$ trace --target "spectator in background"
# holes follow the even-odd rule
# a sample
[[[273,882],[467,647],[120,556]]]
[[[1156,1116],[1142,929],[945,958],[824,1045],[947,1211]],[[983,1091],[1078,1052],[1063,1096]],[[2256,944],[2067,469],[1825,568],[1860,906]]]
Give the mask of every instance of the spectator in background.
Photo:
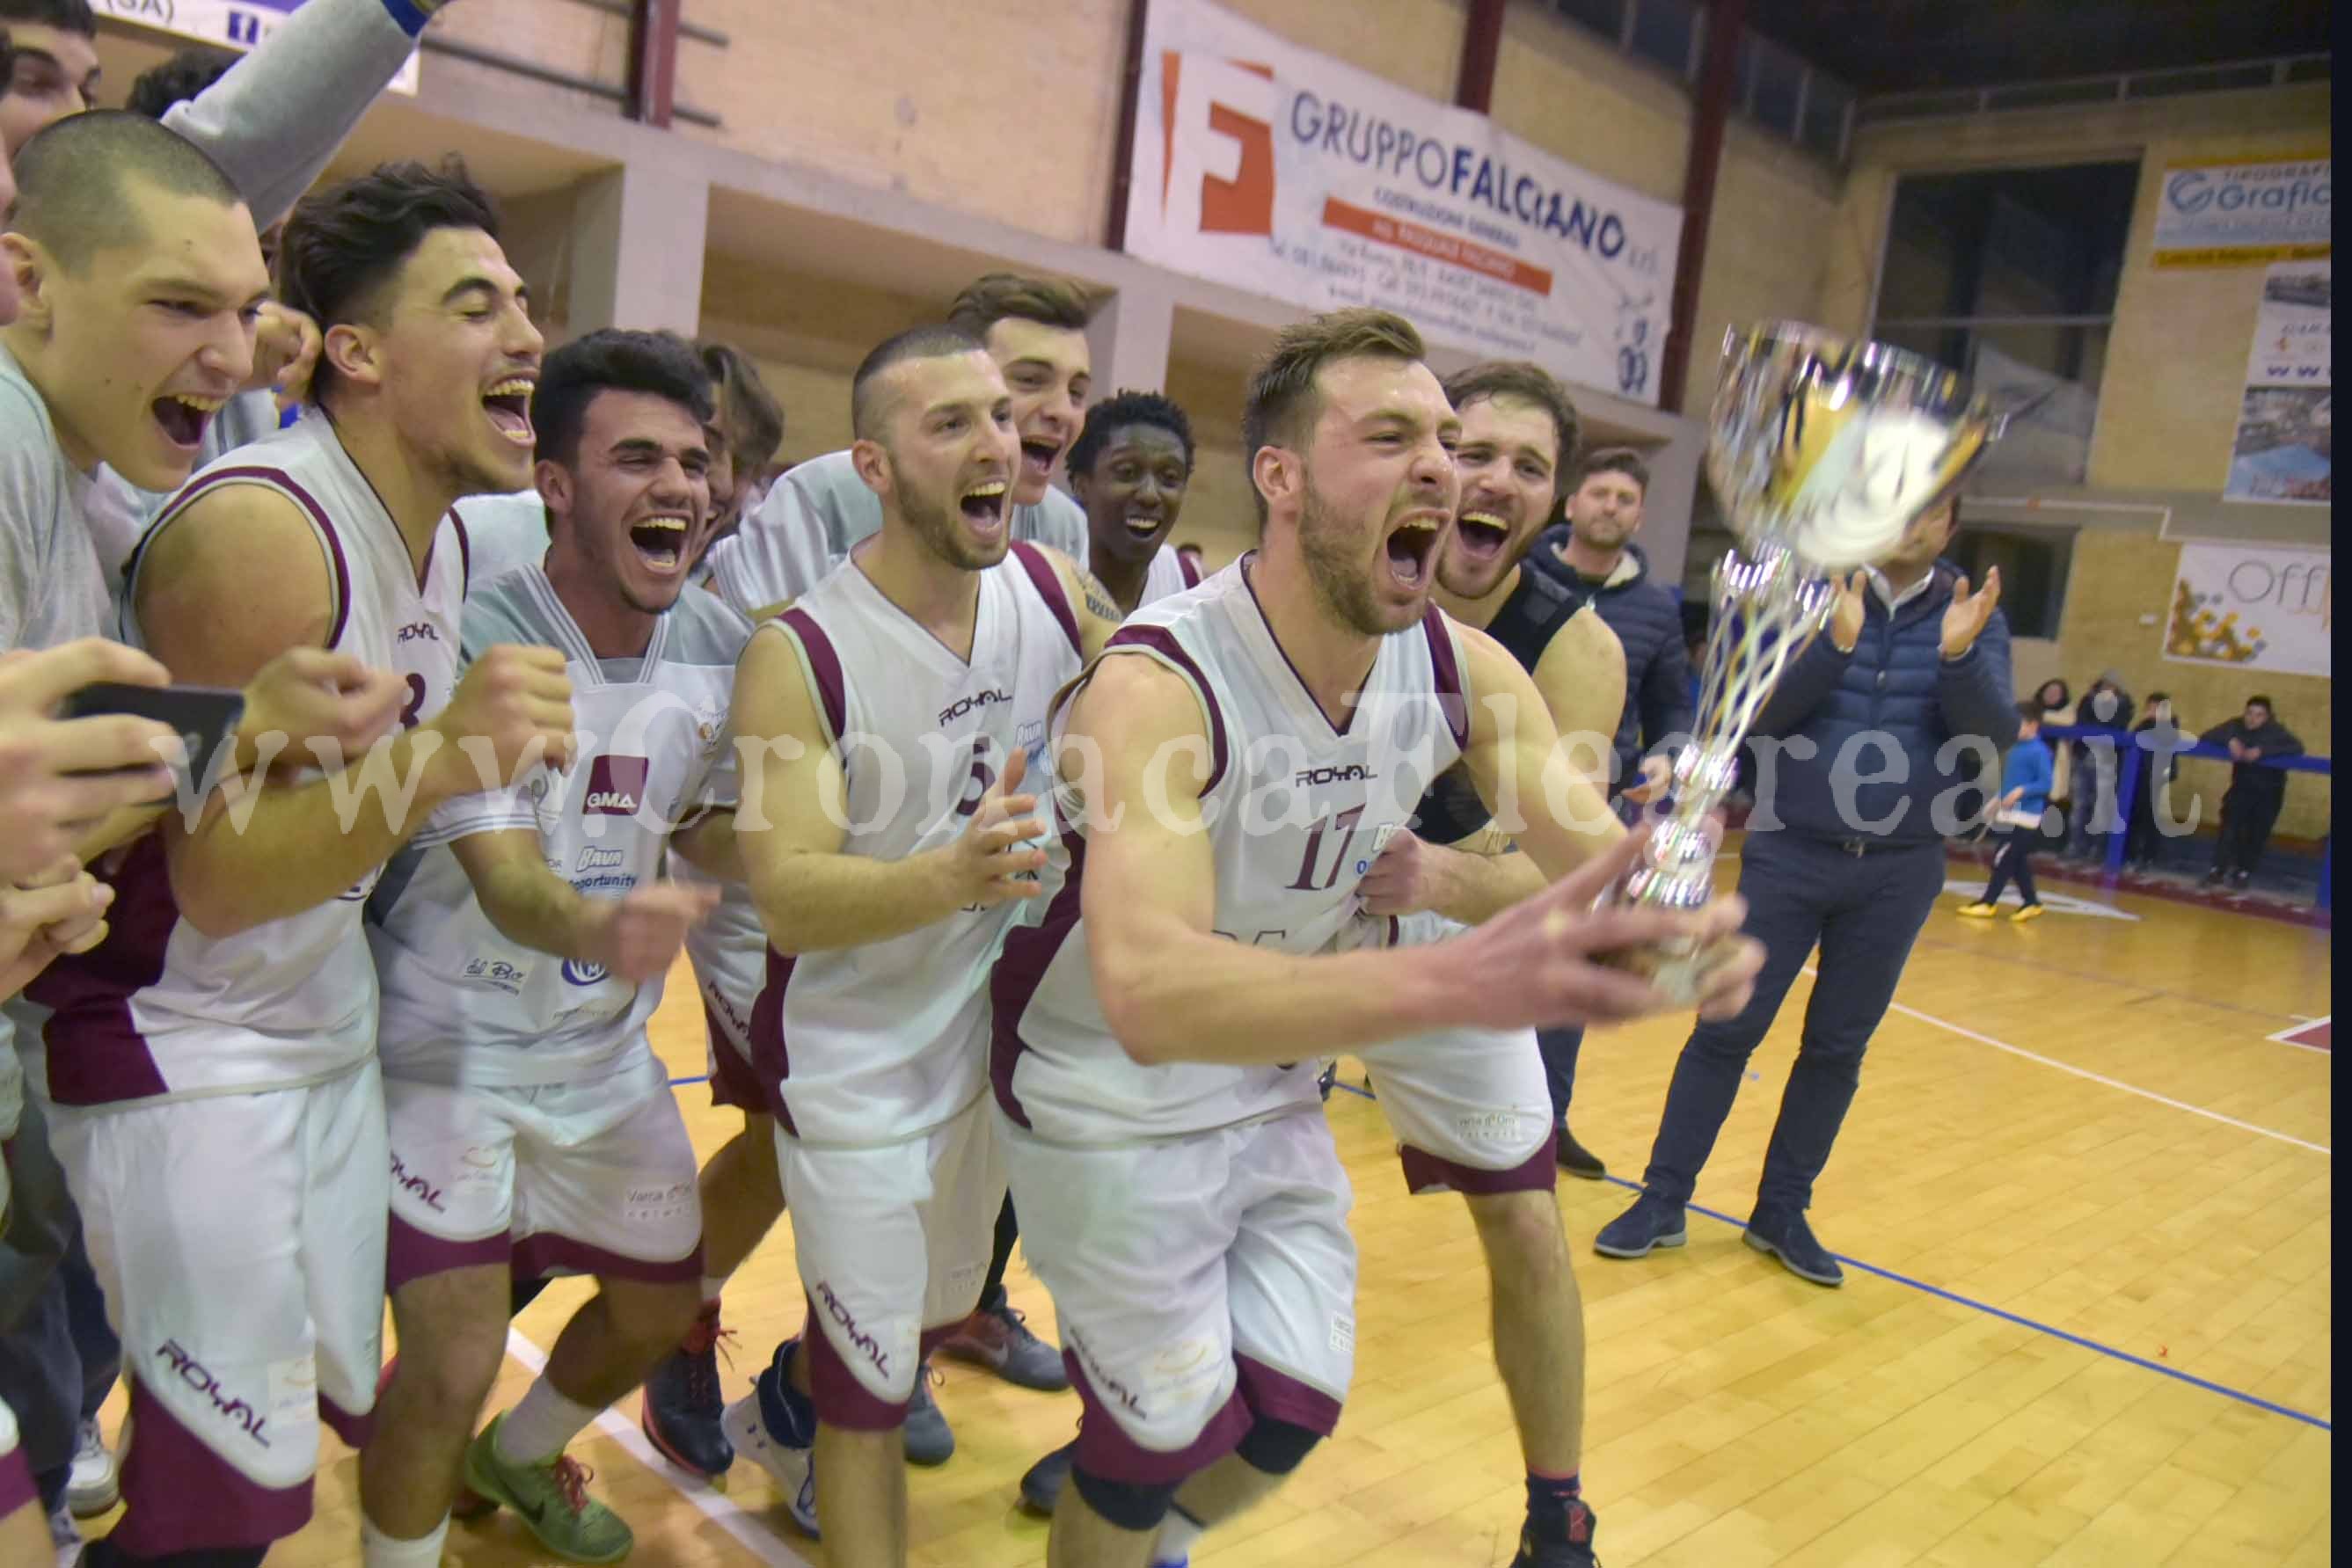
[[[2182,733],[2168,694],[2158,691],[2149,695],[2143,716],[2134,728],[2135,750],[2148,754],[2141,781],[2134,795],[2126,833],[2126,863],[2131,868],[2153,868],[2158,862],[2161,839],[2157,810],[2160,799],[2165,807],[2162,821],[2176,821],[2169,808],[2169,791],[2177,773],[2178,752],[2195,742]]]
[[[1647,557],[1633,540],[1643,523],[1648,469],[1637,453],[1622,446],[1591,453],[1580,463],[1564,524],[1546,534],[1526,559],[1567,587],[1578,608],[1589,600],[1624,647],[1628,689],[1616,741],[1610,790],[1637,801],[1647,800],[1664,784],[1670,766],[1670,741],[1686,741],[1694,717],[1682,611],[1674,593],[1649,576]]]
[[[2069,856],[2096,862],[2104,860],[2108,838],[2125,829],[2119,809],[2119,747],[2108,737],[2077,738],[2072,745],[2074,779],[2078,782],[2067,841]],[[2135,707],[2117,671],[2106,670],[2096,678],[2077,705],[2074,722],[2078,725],[2123,730],[2131,727]]]
[[[2053,753],[2053,773],[2049,791],[2049,802],[2059,810],[2059,823],[2056,831],[2063,847],[2073,796],[2073,747],[2064,741],[2043,735],[2042,741]],[[2063,678],[2053,677],[2044,682],[2032,698],[2042,711],[2042,726],[2044,729],[2070,727],[2076,723],[2076,712],[2070,686]]]
[[[1771,751],[1740,858],[1739,890],[1749,904],[1745,928],[1768,952],[1749,1005],[1735,1019],[1702,1021],[1682,1049],[1638,1200],[1594,1239],[1601,1255],[1632,1260],[1686,1241],[1685,1210],[1758,1047],[1798,975],[1819,949],[1818,969],[1745,1239],[1814,1284],[1840,1285],[1843,1269],[1812,1232],[1804,1215],[1855,1093],[1864,1052],[1889,1004],[1911,947],[1944,886],[1945,804],[1962,785],[1961,757],[2009,749],[2018,733],[2007,624],[1998,612],[1999,570],[1978,591],[1941,555],[1958,524],[1948,502],[1914,522],[1888,559],[1840,583],[1830,625],[1794,659],[1759,716],[1750,750]],[[1899,747],[1900,761],[1856,780],[1854,754],[1873,745]]]
[[[1992,918],[2008,883],[2014,878],[2023,903],[2011,920],[2021,925],[2042,916],[2029,857],[2041,835],[2053,764],[2049,749],[2039,740],[2041,711],[2031,700],[2018,704],[2019,727],[2016,742],[2009,748],[2004,763],[2001,794],[1993,801],[1990,816],[1999,843],[1990,882],[1980,896],[1957,912],[1966,918]]]
[[[1687,743],[1695,707],[1682,608],[1672,591],[1650,577],[1645,554],[1632,541],[1643,525],[1649,472],[1637,453],[1619,446],[1588,454],[1573,467],[1564,524],[1542,535],[1524,562],[1568,589],[1570,616],[1589,602],[1622,645],[1627,685],[1606,783],[1610,795],[1633,805],[1652,800],[1665,784],[1671,764],[1669,743]],[[1559,1166],[1572,1175],[1597,1181],[1606,1175],[1605,1163],[1568,1131],[1567,1110],[1583,1036],[1580,1026],[1538,1031],[1560,1129],[1556,1153]]]
[[[2221,823],[2213,867],[2205,879],[2206,886],[2220,886],[2226,878],[2234,888],[2246,888],[2263,854],[2283,803],[2286,777],[2283,770],[2263,764],[2303,754],[2303,743],[2277,721],[2270,698],[2259,695],[2249,697],[2241,716],[2211,728],[2200,737],[2201,744],[2225,747],[2233,760],[2231,780],[2221,804]]]

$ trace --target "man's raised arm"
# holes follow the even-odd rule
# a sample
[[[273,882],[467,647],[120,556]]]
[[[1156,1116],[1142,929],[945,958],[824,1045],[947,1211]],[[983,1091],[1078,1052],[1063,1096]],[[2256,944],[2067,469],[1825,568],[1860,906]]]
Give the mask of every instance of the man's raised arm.
[[[1440,946],[1301,956],[1243,944],[1214,933],[1215,863],[1200,810],[1210,750],[1203,713],[1184,680],[1143,654],[1107,656],[1076,698],[1068,733],[1099,785],[1084,807],[1087,857],[1080,893],[1095,984],[1111,1030],[1136,1061],[1263,1064],[1332,1053],[1456,1022],[1496,1026],[1629,1017],[1664,1005],[1653,987],[1594,965],[1588,953],[1652,941],[1680,927],[1664,916],[1612,912],[1591,917],[1578,913],[1631,854],[1603,856],[1592,870],[1456,941]]]
[[[424,26],[445,0],[310,0],[272,31],[271,36],[199,96],[173,106],[162,122],[207,152],[237,186],[260,230],[282,219],[325,169],[341,143],[413,52]]]

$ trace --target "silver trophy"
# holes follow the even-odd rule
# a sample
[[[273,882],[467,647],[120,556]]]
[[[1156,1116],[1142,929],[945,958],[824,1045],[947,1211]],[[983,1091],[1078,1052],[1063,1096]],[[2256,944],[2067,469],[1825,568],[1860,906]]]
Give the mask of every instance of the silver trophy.
[[[1722,376],[1709,416],[1706,472],[1739,543],[1713,571],[1714,609],[1692,741],[1676,758],[1666,800],[1654,807],[1654,834],[1612,897],[1619,904],[1693,911],[1710,900],[1720,831],[1714,815],[1735,782],[1738,753],[1764,703],[1790,663],[1829,621],[1836,594],[1831,578],[1885,558],[1913,524],[1950,497],[2002,424],[1960,375],[1921,356],[1872,342],[1850,342],[1807,325],[1770,323],[1727,335]],[[1706,957],[1693,944],[1640,955],[1634,965],[1678,1000],[1696,999]]]

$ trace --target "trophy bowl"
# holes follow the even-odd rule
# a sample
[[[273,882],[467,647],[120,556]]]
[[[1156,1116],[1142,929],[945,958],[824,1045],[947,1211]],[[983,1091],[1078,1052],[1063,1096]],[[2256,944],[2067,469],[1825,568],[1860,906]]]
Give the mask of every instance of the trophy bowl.
[[[1736,535],[1756,551],[1783,547],[1814,575],[1848,571],[1884,559],[1912,524],[1952,496],[1969,469],[2000,434],[2001,423],[1960,374],[1920,355],[1873,342],[1853,342],[1802,324],[1774,322],[1727,335],[1723,372],[1710,412],[1706,472]]]
[[[1655,829],[1641,857],[1608,897],[1618,904],[1692,911],[1713,897],[1713,862],[1722,835],[1717,810],[1735,784],[1739,748],[1786,668],[1829,621],[1836,598],[1831,577],[1886,559],[1916,522],[1948,500],[2003,425],[1960,375],[1917,354],[1799,324],[1776,322],[1727,334],[1722,376],[1709,413],[1706,470],[1739,544],[1715,566],[1712,614],[1692,741],[1675,756],[1669,792],[1649,809]],[[1680,1001],[1697,998],[1711,956],[1688,942],[1622,956]]]

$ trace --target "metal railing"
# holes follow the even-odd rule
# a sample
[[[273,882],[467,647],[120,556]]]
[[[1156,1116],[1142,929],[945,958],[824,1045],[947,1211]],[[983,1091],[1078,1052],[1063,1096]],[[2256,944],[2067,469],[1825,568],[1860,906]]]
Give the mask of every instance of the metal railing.
[[[459,59],[544,84],[590,94],[631,112],[634,99],[629,85],[560,68],[499,49],[444,37],[428,30],[420,42],[425,52]],[[723,50],[732,47],[728,34],[682,19],[676,24],[676,38]],[[568,0],[574,5],[637,23],[646,0]],[[715,130],[724,124],[721,115],[680,100],[668,105],[670,118]]]
[[[2332,53],[2316,53],[2275,57],[2213,65],[2113,73],[1968,89],[1927,89],[1869,96],[1856,104],[1855,120],[1861,124],[2145,100],[2208,91],[2238,90],[2331,80]]]
[[[1787,47],[1749,31],[1742,36],[1733,99],[1747,120],[1838,166],[1845,164],[1860,99],[1851,86],[1818,69]],[[1548,0],[1554,15],[1605,39],[1628,57],[1695,88],[1704,57],[1711,11],[1697,0]]]

